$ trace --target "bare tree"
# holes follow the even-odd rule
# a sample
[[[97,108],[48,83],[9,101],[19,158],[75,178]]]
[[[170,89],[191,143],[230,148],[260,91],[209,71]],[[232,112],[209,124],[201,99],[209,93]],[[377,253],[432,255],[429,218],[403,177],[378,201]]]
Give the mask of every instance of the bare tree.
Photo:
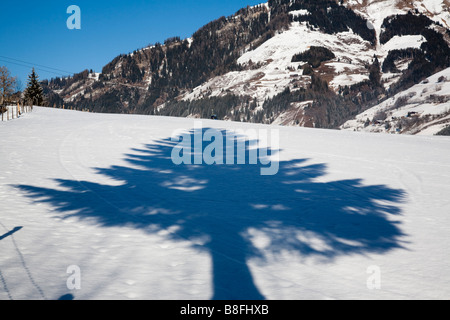
[[[0,66],[0,105],[2,105],[7,102],[7,100],[12,93],[13,95],[16,85],[16,79],[15,77],[11,77],[9,70],[5,67],[4,66]]]

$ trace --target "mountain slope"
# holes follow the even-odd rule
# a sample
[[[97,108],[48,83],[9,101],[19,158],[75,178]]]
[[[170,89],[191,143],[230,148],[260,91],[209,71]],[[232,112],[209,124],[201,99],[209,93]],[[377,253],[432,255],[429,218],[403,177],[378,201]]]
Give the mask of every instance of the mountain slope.
[[[171,162],[174,132],[182,128],[190,132],[196,125],[194,119],[130,115],[97,114],[35,107],[33,111],[13,121],[0,123],[0,133],[5,142],[0,150],[0,160],[6,169],[0,171],[0,273],[0,299],[56,299],[69,296],[77,300],[203,300],[215,297],[227,300],[265,298],[270,300],[351,299],[437,299],[448,300],[450,296],[450,253],[449,213],[450,143],[449,138],[383,135],[202,120],[203,128],[222,130],[278,130],[280,139],[279,172],[273,176],[260,176],[260,165],[176,165]],[[81,288],[72,290],[78,274]]]
[[[46,84],[50,106],[60,107],[64,105],[79,109],[85,108],[95,112],[154,114],[172,116],[209,118],[214,114],[221,119],[262,123],[273,123],[325,128],[336,128],[367,109],[380,103],[386,98],[409,88],[435,73],[450,66],[450,32],[447,26],[450,20],[447,0],[431,1],[355,0],[350,1],[312,0],[274,0],[264,4],[246,8],[227,18],[223,17],[201,28],[189,39],[170,38],[163,45],[158,44],[120,56],[104,67],[100,75],[91,75],[87,71],[70,79],[55,79]],[[328,50],[333,55],[323,60],[317,56],[317,50]],[[306,61],[296,59],[301,54],[308,54],[314,60]]]
[[[347,121],[341,128],[347,130],[373,132],[420,134],[435,134],[439,132],[450,125],[450,67],[426,79],[419,84],[399,93],[378,105],[356,116],[354,120]]]
[[[382,25],[385,18],[398,14],[403,14],[411,10],[416,10],[420,13],[425,15],[434,21],[438,22],[448,29],[450,26],[450,2],[447,0],[415,0],[411,1],[397,0],[343,0],[341,3],[357,13],[367,18],[376,30],[378,35],[381,33]]]

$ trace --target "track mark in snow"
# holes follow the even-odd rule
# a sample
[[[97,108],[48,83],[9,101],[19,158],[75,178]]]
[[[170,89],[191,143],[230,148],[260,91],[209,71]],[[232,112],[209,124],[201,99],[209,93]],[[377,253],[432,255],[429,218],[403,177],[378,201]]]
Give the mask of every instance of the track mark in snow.
[[[13,299],[9,290],[5,279],[0,269],[0,280],[3,286],[5,292],[7,293],[9,300],[13,300]]]
[[[398,180],[401,184],[403,188],[408,191],[409,198],[414,202],[418,203],[418,199],[421,199],[424,194],[423,187],[423,182],[421,178],[417,175],[407,170],[399,168],[400,167],[395,166],[395,168],[398,173]]]
[[[28,278],[33,286],[38,292],[41,297],[45,300],[46,300],[45,294],[41,288],[37,283],[32,275],[23,255],[16,242],[13,234],[12,233],[9,237],[11,240],[20,259],[22,266],[28,277]],[[7,231],[9,230],[0,222],[0,225]],[[3,275],[2,278],[4,280]],[[6,284],[6,282],[3,283]]]

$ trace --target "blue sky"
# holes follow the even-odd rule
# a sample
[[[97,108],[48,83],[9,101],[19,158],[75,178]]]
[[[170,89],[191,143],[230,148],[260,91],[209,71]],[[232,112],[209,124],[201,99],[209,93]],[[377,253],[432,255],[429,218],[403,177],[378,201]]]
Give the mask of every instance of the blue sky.
[[[86,69],[92,69],[100,73],[103,66],[121,53],[127,53],[157,42],[162,42],[169,37],[176,36],[183,38],[189,37],[199,28],[209,22],[222,16],[227,16],[246,6],[261,3],[265,0],[189,0],[161,1],[157,0],[143,1],[134,0],[122,1],[112,0],[106,1],[102,0],[90,1],[83,0],[23,1],[2,0],[0,7],[0,66],[7,66],[13,76],[17,76],[25,87],[27,76],[34,65],[41,80],[80,72]],[[68,30],[67,25],[68,15],[67,8],[71,5],[77,5],[81,11],[81,30]]]

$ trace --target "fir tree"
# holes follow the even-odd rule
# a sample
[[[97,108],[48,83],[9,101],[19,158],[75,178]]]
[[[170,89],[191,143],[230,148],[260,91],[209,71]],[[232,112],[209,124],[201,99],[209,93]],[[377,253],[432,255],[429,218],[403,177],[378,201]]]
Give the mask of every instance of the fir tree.
[[[32,72],[28,77],[28,82],[27,87],[25,91],[25,101],[32,104],[33,105],[39,106],[43,105],[44,99],[43,94],[43,90],[39,82],[39,78],[34,69],[33,67]]]

